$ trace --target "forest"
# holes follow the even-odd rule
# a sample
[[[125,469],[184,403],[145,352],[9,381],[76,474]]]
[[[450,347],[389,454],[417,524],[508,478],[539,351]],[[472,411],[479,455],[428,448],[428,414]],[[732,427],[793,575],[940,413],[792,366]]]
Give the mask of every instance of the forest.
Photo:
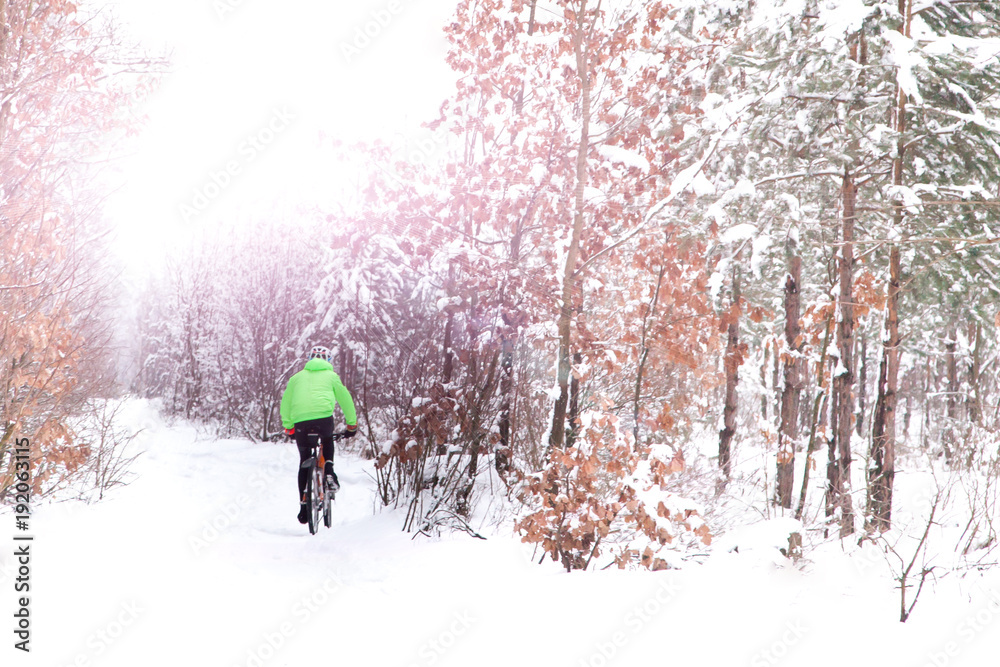
[[[916,566],[937,513],[959,513],[963,524],[953,551],[968,567],[995,559],[996,476],[1000,439],[1000,4],[946,0],[824,0],[631,2],[627,0],[461,0],[445,30],[457,83],[417,144],[332,142],[324,154],[356,178],[349,196],[335,206],[303,202],[296,217],[243,221],[203,232],[144,287],[127,318],[114,303],[122,292],[101,261],[100,183],[90,159],[101,136],[129,131],[126,110],[152,91],[161,62],[127,54],[112,36],[78,20],[69,2],[32,3],[0,1],[0,174],[0,335],[4,392],[0,406],[0,499],[13,486],[13,437],[31,437],[38,494],[79,483],[104,489],[115,477],[128,436],[94,424],[94,404],[122,393],[158,399],[167,414],[204,424],[219,435],[269,443],[283,439],[277,409],[285,384],[313,344],[330,345],[336,369],[360,407],[354,454],[374,461],[379,507],[398,509],[403,531],[428,535],[461,530],[477,537],[487,512],[568,571],[608,567],[664,569],[708,551],[715,535],[764,517],[794,517],[803,529],[789,536],[789,557],[816,540],[850,538],[910,549],[900,570],[906,620],[907,575],[922,583],[930,570]],[[914,471],[932,473],[939,486],[920,515],[893,510],[898,481]]]

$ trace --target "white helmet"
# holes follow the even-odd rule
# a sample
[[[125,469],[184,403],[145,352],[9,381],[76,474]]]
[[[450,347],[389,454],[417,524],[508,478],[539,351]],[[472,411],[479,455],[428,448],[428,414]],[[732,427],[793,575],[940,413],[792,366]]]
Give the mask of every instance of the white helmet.
[[[324,346],[320,345],[316,345],[311,348],[309,355],[309,359],[316,358],[320,358],[327,361],[330,361],[331,355],[330,350]]]

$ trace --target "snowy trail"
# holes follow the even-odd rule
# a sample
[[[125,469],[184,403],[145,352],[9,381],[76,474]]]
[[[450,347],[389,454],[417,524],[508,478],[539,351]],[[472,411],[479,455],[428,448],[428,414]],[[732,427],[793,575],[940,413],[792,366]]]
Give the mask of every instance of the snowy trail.
[[[895,592],[841,558],[824,562],[824,574],[806,574],[744,540],[742,554],[719,552],[703,566],[661,573],[611,571],[566,575],[550,564],[539,567],[513,536],[492,536],[486,542],[462,536],[436,541],[414,540],[399,531],[400,515],[372,513],[371,463],[344,456],[336,460],[341,483],[333,527],[312,537],[295,519],[294,474],[298,459],[292,446],[200,439],[192,428],[162,426],[151,414],[138,414],[148,422],[135,482],[98,504],[64,503],[39,507],[34,520],[35,543],[32,653],[27,656],[4,643],[0,665],[96,665],[292,666],[327,655],[319,664],[384,665],[633,665],[781,665],[933,665],[937,653],[947,658],[947,665],[994,665],[1000,625],[992,621],[968,643],[958,623],[984,607],[945,589],[904,626],[894,621]],[[4,588],[9,588],[10,555],[3,556]],[[945,653],[949,640],[960,646],[955,657]]]

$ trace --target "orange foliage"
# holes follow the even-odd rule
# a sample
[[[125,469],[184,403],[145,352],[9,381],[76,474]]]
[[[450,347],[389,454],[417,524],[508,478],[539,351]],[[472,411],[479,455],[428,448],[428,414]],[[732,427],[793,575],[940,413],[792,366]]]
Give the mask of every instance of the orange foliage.
[[[100,283],[87,271],[99,258],[81,255],[80,249],[98,236],[86,229],[83,219],[93,204],[80,202],[82,159],[103,133],[119,123],[118,111],[127,94],[114,86],[101,60],[107,43],[90,32],[71,3],[57,0],[44,3],[8,0],[0,13],[5,25],[0,41],[0,180],[0,285],[0,386],[4,393],[0,402],[0,498],[13,480],[13,460],[8,454],[15,438],[30,439],[36,493],[82,465],[90,455],[86,447],[78,446],[68,420],[87,396],[88,367],[99,363],[96,347],[103,344],[104,330],[96,321],[101,307]]]
[[[710,530],[697,517],[697,511],[685,505],[685,501],[665,491],[669,478],[684,471],[684,457],[679,449],[667,460],[657,455],[650,446],[637,445],[628,433],[621,432],[618,418],[605,414],[592,413],[585,417],[586,425],[573,447],[552,450],[545,470],[522,479],[520,498],[532,510],[517,523],[523,542],[539,544],[546,554],[569,570],[584,569],[601,553],[601,544],[612,532],[639,535],[650,543],[639,563],[652,569],[659,559],[652,558],[655,550],[674,541],[678,530],[690,531],[707,544],[711,541]],[[614,560],[621,568],[635,559],[636,551],[627,546]],[[655,497],[656,507],[648,505]]]

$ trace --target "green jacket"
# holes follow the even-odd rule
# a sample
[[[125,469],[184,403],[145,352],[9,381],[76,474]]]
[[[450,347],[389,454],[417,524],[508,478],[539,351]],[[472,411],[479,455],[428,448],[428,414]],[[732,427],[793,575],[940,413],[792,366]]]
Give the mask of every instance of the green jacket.
[[[280,411],[283,427],[287,429],[293,428],[296,423],[308,420],[333,416],[335,403],[340,405],[346,422],[350,426],[356,425],[356,413],[354,403],[351,395],[329,362],[318,358],[308,360],[303,370],[297,373],[290,378],[281,400]]]

